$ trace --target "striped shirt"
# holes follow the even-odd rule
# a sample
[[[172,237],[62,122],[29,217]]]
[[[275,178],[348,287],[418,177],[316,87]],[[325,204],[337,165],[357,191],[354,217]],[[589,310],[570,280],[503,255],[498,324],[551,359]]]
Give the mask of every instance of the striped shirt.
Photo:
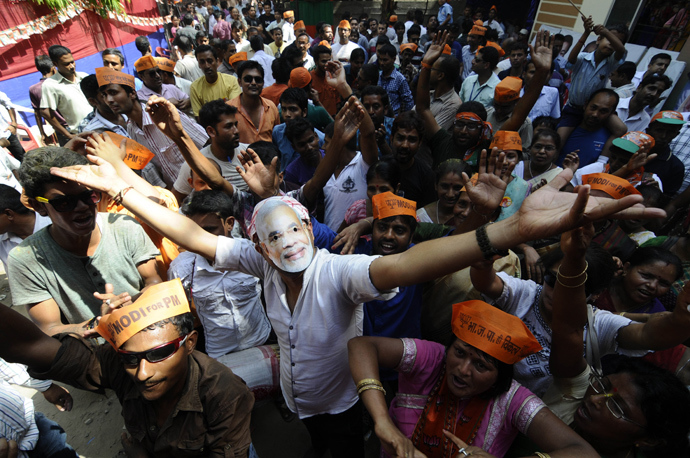
[[[599,89],[604,88],[611,72],[624,62],[627,55],[627,49],[623,56],[620,60],[616,60],[615,53],[600,62],[597,65],[594,58],[595,52],[585,53],[579,53],[576,64],[568,64],[566,68],[572,71],[571,84],[570,82],[568,105],[583,107],[586,103],[592,93]]]
[[[685,124],[681,129],[680,133],[671,141],[670,146],[672,154],[682,161],[685,166],[685,173],[682,184],[678,192],[683,192],[690,184],[690,124]]]
[[[142,127],[138,126],[130,117],[127,124],[127,130],[131,138],[145,146],[157,156],[153,159],[162,172],[163,178],[168,186],[172,186],[176,179],[181,167],[185,161],[176,144],[164,134],[158,128],[149,115],[145,110],[145,105],[141,103],[142,107]],[[200,150],[208,140],[208,136],[203,128],[183,113],[179,113],[180,119],[185,132],[188,133],[192,140]]]

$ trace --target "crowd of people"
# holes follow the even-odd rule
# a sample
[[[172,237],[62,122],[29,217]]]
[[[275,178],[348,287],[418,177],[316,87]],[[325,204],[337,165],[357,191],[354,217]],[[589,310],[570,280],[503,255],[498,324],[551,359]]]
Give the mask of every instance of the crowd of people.
[[[71,50],[56,44],[35,61],[43,79],[29,89],[44,147],[25,152],[16,138],[16,113],[9,109],[1,142],[5,170],[0,188],[0,257],[8,274],[14,307],[25,307],[30,320],[0,304],[0,373],[5,381],[37,387],[61,409],[70,410],[72,397],[51,379],[92,391],[115,390],[127,430],[121,442],[129,457],[213,456],[256,457],[263,445],[252,442],[250,422],[255,400],[274,399],[286,419],[297,417],[308,430],[315,456],[364,457],[366,437],[378,438],[382,457],[681,457],[690,454],[690,355],[685,344],[690,341],[690,162],[688,114],[662,109],[672,81],[664,74],[673,59],[666,53],[653,55],[645,72],[626,60],[627,27],[601,25],[582,15],[584,33],[563,57],[564,35],[521,29],[502,21],[498,8],[466,8],[459,17],[447,0],[439,0],[437,15],[415,10],[374,18],[346,13],[336,24],[318,23],[313,38],[298,15],[276,3],[198,1],[178,5],[167,30],[169,55],[154,56],[146,36],[135,40],[141,55],[129,70],[120,49],[105,49],[95,74],[78,73]],[[7,387],[0,396],[0,456],[76,456],[65,435],[52,433],[55,425]]]

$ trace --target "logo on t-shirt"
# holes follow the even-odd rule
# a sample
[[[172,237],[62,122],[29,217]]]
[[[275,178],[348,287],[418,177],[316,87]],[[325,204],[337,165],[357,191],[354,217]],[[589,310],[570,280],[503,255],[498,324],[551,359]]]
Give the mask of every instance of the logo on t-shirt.
[[[349,177],[343,182],[342,187],[343,188],[339,191],[346,193],[350,193],[357,192],[357,189],[355,189],[355,181],[350,177]]]

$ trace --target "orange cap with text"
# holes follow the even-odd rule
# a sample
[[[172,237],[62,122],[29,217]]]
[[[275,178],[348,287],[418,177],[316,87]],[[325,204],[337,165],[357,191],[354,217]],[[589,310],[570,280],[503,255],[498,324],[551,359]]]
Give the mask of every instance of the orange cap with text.
[[[283,14],[283,18],[286,19],[292,17],[294,17],[294,11],[292,10],[288,10],[290,11],[285,11]]]
[[[99,87],[111,84],[116,84],[125,85],[135,89],[135,80],[134,76],[106,67],[95,68],[97,80]]]
[[[518,318],[482,301],[472,300],[453,305],[452,318],[451,324],[453,333],[457,338],[507,364],[513,364],[528,356],[541,350],[542,347],[524,323]]]
[[[175,62],[170,59],[163,57],[155,57],[156,62],[160,70],[165,71],[170,73],[174,73]]]
[[[644,132],[634,131],[630,131],[625,134],[620,138],[628,140],[636,144],[639,148],[640,152],[648,153],[655,145],[655,139],[651,136]]]
[[[596,173],[581,176],[583,185],[590,185],[592,190],[599,190],[604,192],[613,198],[618,199],[630,195],[639,195],[640,193],[634,186],[625,179],[606,173]]]
[[[301,20],[296,22],[295,22],[293,27],[296,31],[298,29],[306,28],[305,23]]]
[[[116,349],[120,348],[128,339],[143,329],[164,319],[190,312],[188,300],[180,279],[173,280],[153,285],[146,289],[134,303],[116,310],[100,319],[97,332]]]
[[[155,67],[158,65],[154,57],[147,55],[142,57],[135,61],[134,65],[137,72],[141,72]]]
[[[384,193],[378,194],[372,197],[372,201],[373,219],[384,219],[389,217],[407,215],[416,218],[416,202],[398,196],[389,191]]]
[[[501,151],[522,151],[522,143],[521,138],[518,132],[510,131],[498,130],[494,135],[492,141],[490,145],[490,149],[497,148]]]
[[[508,76],[495,86],[494,100],[499,103],[506,103],[514,101],[520,98],[520,93],[522,86],[522,78]]]
[[[680,125],[685,123],[683,116],[680,112],[674,111],[660,111],[652,117],[650,123],[657,121],[662,123],[671,124],[675,124]]]
[[[477,25],[473,25],[473,26],[469,33],[471,35],[475,35],[484,36],[486,32],[486,28],[482,26]]]

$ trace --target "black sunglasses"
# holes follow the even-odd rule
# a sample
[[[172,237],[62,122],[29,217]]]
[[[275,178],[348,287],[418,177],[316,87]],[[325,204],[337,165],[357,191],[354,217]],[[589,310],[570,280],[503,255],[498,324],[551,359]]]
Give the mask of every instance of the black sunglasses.
[[[94,205],[101,201],[101,193],[94,191],[86,191],[79,194],[62,196],[51,199],[46,199],[45,197],[37,196],[36,201],[43,203],[48,203],[58,212],[66,212],[73,211],[76,207],[78,202],[81,201],[88,205]]]
[[[140,352],[130,352],[118,349],[117,351],[124,365],[132,367],[139,366],[141,360],[144,359],[151,363],[156,363],[161,362],[173,356],[177,351],[185,342],[189,336],[189,334],[176,339],[158,346],[152,349]]]
[[[254,81],[259,84],[263,84],[264,82],[264,78],[260,76],[257,76],[247,75],[243,77],[243,81],[246,83],[251,84],[253,80]]]

